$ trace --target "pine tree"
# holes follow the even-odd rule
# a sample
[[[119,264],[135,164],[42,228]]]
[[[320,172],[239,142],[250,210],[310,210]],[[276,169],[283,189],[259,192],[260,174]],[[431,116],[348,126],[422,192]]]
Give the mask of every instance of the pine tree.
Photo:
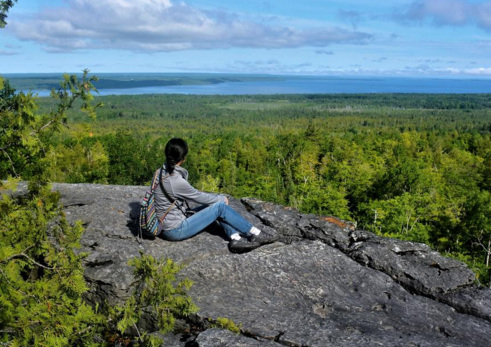
[[[81,263],[84,253],[75,253],[83,230],[80,223],[70,226],[58,204],[59,194],[50,190],[47,180],[46,149],[42,138],[66,123],[66,111],[71,108],[76,99],[81,98],[83,110],[93,117],[95,108],[91,105],[94,77],[89,78],[86,69],[80,82],[76,76],[65,75],[58,92],[53,91],[52,95],[58,102],[58,106],[46,115],[36,115],[37,106],[33,94],[16,93],[9,83],[2,80],[0,91],[0,123],[2,131],[0,135],[0,178],[7,180],[0,182],[0,188],[3,192],[0,204],[0,341],[17,346],[61,346],[96,345],[94,337],[99,331],[104,318],[82,301],[82,294],[87,290]],[[28,191],[15,194],[19,180],[29,178]]]
[[[105,346],[116,341],[131,341],[136,334],[135,346],[156,346],[161,344],[160,340],[138,329],[138,323],[144,309],[152,308],[156,315],[160,332],[167,333],[173,329],[176,316],[185,316],[198,310],[186,293],[192,283],[186,279],[176,282],[175,274],[182,268],[169,259],[158,261],[152,257],[143,255],[129,263],[135,266],[135,276],[141,290],[137,291],[124,306],[99,310],[88,305],[83,301],[82,294],[87,291],[81,260],[87,255],[76,250],[83,232],[82,224],[69,225],[59,204],[59,193],[51,191],[48,180],[51,175],[49,162],[52,158],[51,151],[45,143],[54,132],[67,123],[66,111],[72,108],[76,99],[81,99],[82,111],[95,118],[95,109],[101,105],[91,106],[94,77],[89,77],[86,69],[80,81],[75,75],[65,75],[60,90],[51,92],[58,104],[47,115],[38,115],[35,97],[30,93],[16,93],[7,81],[0,80],[0,179],[0,190],[3,194],[0,203],[0,342],[10,346]],[[16,192],[20,179],[29,179],[27,191]],[[102,153],[102,148],[99,144],[93,147]],[[100,312],[113,312],[111,317]],[[134,328],[129,335],[128,328]]]

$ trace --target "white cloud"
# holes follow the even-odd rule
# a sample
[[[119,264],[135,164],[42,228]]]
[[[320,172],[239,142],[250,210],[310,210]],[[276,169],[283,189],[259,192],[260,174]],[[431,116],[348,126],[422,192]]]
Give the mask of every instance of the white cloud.
[[[38,42],[48,51],[55,52],[94,49],[119,49],[140,52],[159,52],[240,47],[247,48],[264,48],[269,49],[292,48],[307,46],[322,47],[338,43],[364,44],[371,39],[372,35],[367,33],[349,30],[334,26],[311,29],[300,29],[293,27],[273,25],[255,20],[241,18],[239,15],[221,10],[204,10],[181,2],[172,4],[170,0],[141,0],[137,1],[125,0],[74,0],[59,8],[47,8],[21,21],[12,21],[7,29],[12,32],[21,40]]]
[[[484,68],[480,67],[482,68],[475,68],[464,70],[466,74],[472,75],[476,75],[491,76],[491,68]]]
[[[422,64],[415,66],[407,66],[403,68],[385,69],[369,68],[358,64],[354,64],[347,68],[342,67],[334,68],[330,68],[327,66],[320,69],[314,69],[303,71],[304,74],[321,75],[333,75],[352,76],[356,75],[363,76],[406,76],[437,77],[454,76],[458,77],[481,76],[491,76],[491,68],[479,68],[461,69],[452,67],[440,68],[432,68],[426,64]]]
[[[435,71],[427,64],[420,64],[418,65],[413,67],[411,66],[407,66],[406,65],[405,70],[417,72],[422,72]]]
[[[426,21],[429,21],[438,26],[453,26],[476,25],[486,30],[491,30],[491,1],[479,3],[473,3],[463,0],[418,0],[411,3],[407,6],[401,9],[394,16],[397,20],[405,23],[414,22],[422,23]]]
[[[385,68],[387,69],[369,67],[358,64],[352,64],[348,67],[339,66],[335,67],[324,65],[318,65],[307,62],[295,64],[289,64],[274,60],[269,61],[261,60],[237,60],[232,63],[223,65],[193,66],[189,64],[178,69],[181,71],[196,72],[201,71],[223,73],[246,73],[296,75],[329,76],[376,76],[425,77],[450,77],[491,76],[491,68],[456,68],[452,67],[436,68],[423,64],[398,68]],[[173,69],[176,66],[159,66],[159,68]]]
[[[478,25],[488,30],[491,30],[491,2],[487,2],[480,5],[479,5],[477,13],[477,19]]]
[[[466,69],[450,67],[442,68],[433,68],[426,64],[422,64],[414,67],[407,66],[403,72],[409,72],[414,73],[414,72],[425,75],[448,75],[471,76],[469,75],[478,76],[491,76],[491,68],[486,68],[482,67],[478,68],[464,68]]]
[[[431,18],[435,24],[444,25],[460,25],[467,24],[469,19],[469,15],[472,11],[472,6],[464,1],[460,0],[425,0],[421,1],[416,1],[410,4],[407,10],[403,15],[406,19],[411,20],[422,21],[428,18]]]

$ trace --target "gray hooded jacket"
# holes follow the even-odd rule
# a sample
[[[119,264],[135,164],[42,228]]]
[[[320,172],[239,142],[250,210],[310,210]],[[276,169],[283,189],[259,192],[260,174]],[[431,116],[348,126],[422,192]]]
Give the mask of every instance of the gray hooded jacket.
[[[164,220],[163,225],[163,231],[171,230],[179,226],[186,217],[184,213],[187,209],[184,201],[193,202],[202,205],[209,205],[221,201],[225,202],[225,197],[221,195],[210,194],[202,192],[196,189],[188,183],[188,171],[180,166],[175,166],[174,171],[169,177],[165,178],[169,174],[164,163],[162,176],[164,189],[167,195],[162,191],[162,186],[160,183],[155,190],[155,196],[156,212],[158,217],[162,218],[172,205],[172,201],[167,196],[176,201],[176,203],[170,210]],[[160,172],[160,168],[156,171]]]

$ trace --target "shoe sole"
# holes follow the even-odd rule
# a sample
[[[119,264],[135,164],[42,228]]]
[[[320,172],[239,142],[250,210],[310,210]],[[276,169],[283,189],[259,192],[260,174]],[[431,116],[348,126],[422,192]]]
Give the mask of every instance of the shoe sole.
[[[254,243],[255,242],[256,242],[260,244],[261,245],[265,245],[273,243],[277,241],[278,241],[279,238],[277,236],[276,238],[268,239],[263,241],[252,239]]]
[[[258,245],[258,246],[247,248],[229,248],[229,251],[232,253],[246,253],[256,249],[260,247],[262,245]]]

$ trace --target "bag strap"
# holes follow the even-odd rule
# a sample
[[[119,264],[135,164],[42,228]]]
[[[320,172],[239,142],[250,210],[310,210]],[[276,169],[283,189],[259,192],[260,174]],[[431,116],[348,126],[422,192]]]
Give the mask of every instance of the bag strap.
[[[162,190],[164,194],[167,198],[170,201],[174,203],[175,201],[175,199],[171,198],[169,194],[166,191],[163,182],[166,179],[172,175],[170,174],[164,177],[164,178],[159,180],[159,182],[161,186]],[[162,176],[162,170],[161,168],[160,179]]]
[[[153,193],[155,190],[158,183],[157,178],[158,177],[160,182],[160,180],[162,176],[162,167],[158,174],[157,172],[156,172],[152,181],[151,186],[151,192]]]
[[[162,179],[162,176],[163,168],[160,169],[159,179],[159,183],[161,186],[163,192],[169,200],[170,201],[172,201],[172,204],[163,216],[163,217],[159,219],[159,222],[162,224],[167,215],[175,204],[176,204],[176,200],[172,199],[166,191],[164,186],[163,181],[167,178],[171,176],[170,174],[166,176]]]
[[[163,222],[167,215],[175,204],[175,201],[174,201],[166,212],[160,220],[159,218],[159,222],[162,223],[163,223]]]
[[[168,199],[169,201],[173,202],[184,215],[186,215],[186,214],[182,209],[182,204],[177,204],[176,201],[178,200],[173,199],[167,192],[164,187],[163,182],[163,180],[164,180],[169,177],[173,175],[172,174],[168,174],[170,175],[165,176],[160,182],[162,189],[163,192]],[[184,202],[186,205],[186,209],[189,210],[190,208],[190,207],[187,201],[185,199]]]

